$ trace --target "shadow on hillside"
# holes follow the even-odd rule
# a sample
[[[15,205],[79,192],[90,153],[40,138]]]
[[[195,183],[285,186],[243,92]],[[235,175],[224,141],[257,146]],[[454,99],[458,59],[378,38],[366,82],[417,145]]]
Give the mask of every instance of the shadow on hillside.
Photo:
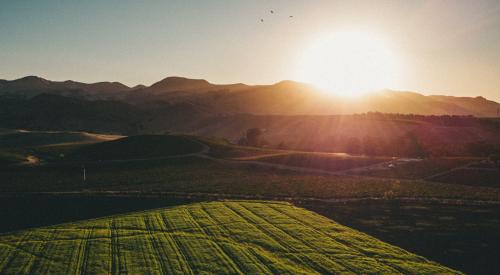
[[[359,202],[335,203],[306,202],[298,205],[332,219],[340,223],[378,238],[384,241],[453,268],[463,271],[468,274],[497,274],[500,269],[500,252],[498,248],[500,244],[500,205],[459,205],[417,202],[383,201],[368,201]]]
[[[104,197],[63,197],[35,195],[15,197],[2,197],[0,200],[0,233],[45,226],[47,226],[82,220],[102,217],[136,211],[187,204],[202,201],[200,200],[171,198],[126,198],[122,197],[118,198]]]

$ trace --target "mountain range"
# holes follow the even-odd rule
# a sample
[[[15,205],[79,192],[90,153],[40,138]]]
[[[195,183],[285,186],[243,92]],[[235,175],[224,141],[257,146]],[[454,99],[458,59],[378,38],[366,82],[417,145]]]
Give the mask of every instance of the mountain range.
[[[118,82],[101,82],[88,84],[69,80],[60,82],[47,80],[36,76],[29,76],[14,80],[0,80],[0,96],[30,99],[42,94],[49,94],[79,99],[88,101],[105,100],[120,102],[132,105],[187,104],[214,114],[234,114],[241,113],[261,115],[326,115],[374,112],[433,115],[470,115],[480,117],[497,117],[500,104],[482,97],[460,97],[436,95],[426,96],[415,92],[383,90],[355,100],[325,94],[309,85],[292,81],[284,81],[271,85],[258,85],[232,84],[222,85],[214,84],[202,79],[191,79],[180,77],[168,77],[149,86],[139,85],[132,88]]]

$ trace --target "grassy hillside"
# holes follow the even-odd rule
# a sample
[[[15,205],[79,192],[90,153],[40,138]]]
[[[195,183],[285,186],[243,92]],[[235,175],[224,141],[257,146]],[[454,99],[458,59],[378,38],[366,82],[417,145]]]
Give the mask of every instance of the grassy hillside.
[[[141,129],[141,122],[144,118],[146,112],[135,106],[126,103],[108,100],[101,100],[87,101],[75,98],[49,94],[41,94],[29,99],[25,99],[16,97],[0,97],[0,127],[7,128],[15,128],[45,130],[72,131],[84,131],[104,133],[109,133],[132,134]]]
[[[252,147],[232,144],[226,140],[222,139],[192,136],[192,138],[210,147],[209,155],[214,157],[234,160],[266,162],[275,164],[279,164],[299,167],[320,169],[330,171],[336,171],[371,165],[388,161],[392,159],[388,157],[360,156],[352,156],[348,154],[340,153],[331,153],[311,152]]]
[[[390,178],[371,178],[342,175],[327,175],[307,170],[307,168],[322,169],[333,171],[369,166],[388,159],[377,157],[354,157],[335,154],[311,153],[264,149],[232,145],[217,139],[182,136],[150,136],[134,136],[112,141],[92,144],[68,144],[28,148],[26,152],[0,155],[0,160],[7,164],[15,162],[26,161],[28,155],[36,156],[44,164],[36,166],[10,167],[0,168],[0,192],[45,192],[82,191],[97,192],[106,191],[127,192],[131,191],[146,192],[210,193],[215,195],[263,197],[267,198],[284,197],[344,198],[377,197],[403,197],[493,200],[500,200],[500,189],[492,188],[408,180],[402,178],[414,179],[419,173],[430,174],[454,167],[447,165],[437,165],[441,160],[425,160],[417,163],[399,164],[394,169],[376,170],[377,167],[353,172]],[[206,150],[199,142],[206,144],[210,149],[206,155],[220,159],[216,160],[197,157],[193,154]],[[279,169],[273,165],[287,165],[306,168],[302,170],[291,167],[287,170]],[[86,181],[82,182],[82,163],[86,169]],[[457,165],[455,160],[450,164]],[[392,175],[398,171],[402,173]]]
[[[260,274],[283,273],[297,274],[332,273],[397,273],[412,274],[447,273],[452,274],[457,272],[329,220],[316,214],[284,203],[229,201],[223,202],[199,203],[79,222],[0,235],[0,274],[57,273],[61,274],[86,273],[118,273],[127,272],[131,274],[147,273],[188,274],[212,273],[217,274]]]
[[[441,182],[457,184],[461,184],[475,186],[481,186],[500,187],[500,169],[458,169],[450,173],[434,178],[433,180]]]
[[[48,131],[31,131],[13,130],[10,133],[0,134],[0,148],[27,147],[73,143],[85,143],[100,142],[117,138],[120,136],[103,135],[93,134],[82,132],[70,132]]]
[[[390,178],[409,179],[422,179],[436,174],[463,166],[481,160],[480,158],[454,157],[447,158],[432,158],[415,161],[392,161],[393,168],[384,167],[386,169],[375,169],[358,172],[355,174],[357,174]]]
[[[222,137],[232,141],[238,141],[243,135],[247,129],[254,128],[264,129],[261,139],[273,147],[283,144],[288,148],[296,150],[324,152],[345,152],[355,154],[386,156],[468,156],[489,155],[500,142],[499,138],[500,128],[494,120],[466,117],[397,115],[373,113],[369,114],[336,116],[288,116],[254,115],[246,114],[216,117],[206,120],[195,128],[185,130],[197,135]]]
[[[86,101],[81,99],[43,94],[30,99],[0,97],[0,127],[35,129],[84,131],[129,135],[146,134],[162,134],[168,132],[222,137],[234,141],[239,140],[248,128],[266,128],[264,138],[273,148],[283,143],[288,148],[299,150],[327,152],[346,152],[360,154],[390,156],[408,156],[435,155],[466,156],[471,155],[469,144],[483,142],[499,145],[498,123],[493,120],[468,117],[397,115],[303,115],[311,112],[295,110],[290,114],[278,112],[270,112],[257,94],[246,91],[242,107],[230,100],[226,102],[226,94],[209,94],[208,98],[187,100],[176,102],[159,100],[141,92],[133,92],[134,96],[146,96],[147,100],[112,101],[108,100]],[[275,101],[276,108],[293,110],[296,103],[303,104],[302,99],[308,93],[300,93],[298,101],[286,104],[281,100]],[[327,104],[327,114],[342,112],[340,108]],[[350,110],[351,105],[347,103],[348,113],[357,113],[376,110],[372,109]],[[307,109],[318,110],[317,102],[306,104]],[[220,101],[225,102],[222,107],[215,103]],[[245,110],[244,106],[248,106],[253,110]],[[169,92],[164,94],[172,95],[177,92]],[[385,113],[391,109],[382,108]],[[411,111],[398,110],[404,113]],[[322,104],[326,101],[318,100]]]
[[[36,131],[18,130],[0,129],[0,165],[10,165],[25,164],[38,165],[40,160],[46,161],[59,160],[61,155],[65,155],[69,152],[76,150],[76,148],[90,144],[113,140],[122,137],[115,135],[106,135],[81,132],[47,131]]]
[[[208,151],[207,154],[213,157],[219,158],[230,159],[235,159],[245,157],[249,157],[265,155],[270,154],[281,153],[284,151],[267,148],[263,148],[246,146],[242,146],[231,143],[226,139],[218,138],[214,137],[198,136],[188,136],[191,138],[210,147],[209,153]]]
[[[320,169],[328,171],[337,171],[350,169],[360,167],[368,166],[389,161],[392,158],[384,157],[351,156],[342,154],[336,154],[305,152],[292,152],[290,153],[274,154],[241,158],[243,160],[251,160],[299,167]]]
[[[11,164],[25,161],[28,155],[34,156],[48,163],[70,161],[91,161],[114,160],[145,159],[157,158],[189,154],[196,153],[203,149],[202,145],[192,137],[157,135],[149,135],[125,137],[114,135],[106,135],[92,134],[84,132],[52,132],[12,130],[10,133],[0,134],[0,163]]]
[[[98,160],[117,160],[128,159],[147,158],[164,157],[196,153],[203,149],[202,145],[187,138],[179,136],[153,135],[143,135],[141,136],[131,136],[112,141],[94,144],[82,147],[71,153],[67,158],[71,159]]]

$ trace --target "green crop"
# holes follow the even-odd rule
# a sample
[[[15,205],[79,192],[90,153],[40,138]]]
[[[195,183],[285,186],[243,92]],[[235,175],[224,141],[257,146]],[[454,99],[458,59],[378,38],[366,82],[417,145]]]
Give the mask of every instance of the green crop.
[[[370,273],[392,274],[396,273],[413,274],[456,274],[457,272],[421,257],[334,222],[322,216],[286,203],[253,201],[225,201],[191,204],[71,223],[4,234],[0,236],[0,274],[69,274],[82,273],[101,274],[118,273],[141,274],[286,274],[349,273],[363,274]]]

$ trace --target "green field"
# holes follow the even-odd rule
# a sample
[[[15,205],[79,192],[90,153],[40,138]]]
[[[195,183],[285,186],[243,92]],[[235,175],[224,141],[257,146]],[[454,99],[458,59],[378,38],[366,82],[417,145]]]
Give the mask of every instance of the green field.
[[[57,144],[80,143],[92,143],[115,139],[119,137],[119,136],[92,134],[84,132],[73,132],[51,131],[35,131],[13,130],[9,131],[5,130],[0,135],[0,148],[27,147],[50,145]]]
[[[270,154],[283,153],[288,151],[265,148],[235,145],[224,139],[216,138],[212,137],[194,136],[186,136],[186,137],[197,141],[206,145],[210,147],[210,151],[208,153],[210,156],[218,158],[231,159],[259,156]]]
[[[357,156],[341,153],[303,152],[305,151],[281,150],[235,145],[221,139],[192,136],[190,137],[210,147],[209,155],[213,157],[227,159],[245,161],[256,161],[298,167],[319,169],[327,171],[337,171],[344,170],[371,165],[384,162],[391,160],[391,157],[379,157]]]
[[[29,274],[33,273],[64,274],[84,273],[175,274],[275,274],[360,273],[445,274],[457,274],[457,272],[364,234],[338,224],[324,217],[286,203],[237,201],[199,203],[141,212],[22,231],[0,235],[0,274]]]
[[[56,134],[53,145],[48,140],[32,143],[33,133],[13,132],[28,136],[18,146],[0,149],[0,168],[0,195],[7,196],[42,195],[58,197],[69,193],[92,198],[99,196],[155,198],[209,198],[310,201],[332,202],[341,199],[375,198],[388,203],[404,200],[443,201],[500,201],[500,189],[494,184],[497,174],[491,175],[492,184],[478,184],[474,182],[449,180],[441,182],[416,180],[479,160],[474,158],[439,158],[408,162],[395,160],[391,158],[267,149],[234,145],[220,139],[177,135],[154,135],[134,136],[100,142],[60,142]],[[204,273],[323,273],[347,271],[353,273],[443,273],[437,265],[365,235],[331,222],[317,215],[284,203],[240,202],[200,203],[101,219],[10,233],[0,235],[0,273],[117,273],[126,270],[130,273]],[[466,259],[464,266],[445,261],[426,250],[418,251],[419,244],[402,247],[458,269],[470,267],[472,260]],[[76,216],[63,222],[103,216],[109,213],[91,216]],[[28,156],[39,159],[39,163],[27,163]],[[86,182],[82,180],[82,166],[86,168]],[[389,161],[398,163],[388,170]],[[417,230],[417,224],[404,228]],[[383,237],[392,244],[401,243]],[[392,229],[383,225],[382,232]],[[453,246],[443,253],[451,254]],[[49,225],[63,221],[41,223]],[[375,217],[374,221],[385,224]],[[113,212],[126,213],[132,210]]]
[[[36,131],[16,130],[0,129],[0,165],[14,165],[25,164],[36,165],[41,164],[37,161],[41,160],[44,162],[50,162],[55,160],[60,161],[62,156],[70,152],[74,152],[77,148],[88,146],[95,143],[99,143],[120,138],[122,136],[94,134],[82,132],[46,131]],[[37,160],[31,163],[30,158]]]
[[[249,160],[280,164],[299,167],[319,169],[329,171],[337,171],[346,170],[354,168],[368,166],[384,162],[391,160],[391,158],[385,157],[376,157],[354,156],[343,154],[325,153],[303,152],[292,152],[288,153],[274,154],[243,158],[242,160]]]
[[[263,196],[275,198],[284,197],[309,198],[326,198],[398,197],[464,199],[487,200],[500,200],[500,189],[496,188],[480,187],[419,181],[377,178],[367,178],[347,176],[324,176],[297,173],[292,171],[276,170],[258,166],[230,165],[196,157],[142,161],[100,163],[86,163],[87,181],[82,183],[82,170],[80,164],[66,165],[44,165],[32,167],[13,167],[6,169],[0,169],[0,192],[21,192],[104,191],[134,191],[155,193],[164,192],[206,193],[228,195],[245,195],[253,197]]]
[[[373,176],[390,178],[411,179],[420,179],[432,176],[439,173],[452,169],[480,160],[480,158],[454,157],[449,157],[447,158],[435,158],[423,159],[419,161],[410,161],[406,162],[402,161],[393,161],[394,167],[391,168],[387,167],[384,169],[367,170],[356,174],[368,176]]]
[[[228,154],[241,158],[245,155],[255,158],[257,154],[268,155],[276,152],[226,144],[222,141],[203,139],[193,140],[195,137],[149,135],[130,137],[106,142],[91,144],[73,144],[46,146],[23,149],[45,161],[42,165],[16,167],[0,167],[0,192],[61,192],[65,191],[83,192],[118,191],[151,192],[208,193],[219,195],[241,195],[257,198],[261,197],[270,198],[288,197],[301,198],[356,198],[377,197],[392,198],[396,197],[500,200],[500,189],[492,188],[385,178],[371,178],[342,175],[321,175],[273,168],[224,158],[216,160],[203,158],[192,154],[204,149],[199,142],[203,142],[210,147],[209,156]],[[344,163],[343,157],[327,154],[326,158],[335,159],[330,164],[340,163],[343,168],[357,166],[361,163],[370,164],[374,161],[379,162],[379,158],[372,159],[361,157],[346,157]],[[320,163],[319,159],[325,158],[322,153],[301,154],[300,161],[313,156],[316,164]],[[82,164],[86,169],[86,181],[82,182]],[[176,158],[179,154],[185,156]]]
[[[145,159],[152,158],[158,158],[179,155],[190,154],[198,152],[203,149],[202,145],[190,139],[181,136],[161,135],[144,135],[140,136],[131,136],[111,141],[81,146],[68,154],[65,159],[72,160],[88,160],[92,161],[107,160]]]
[[[48,137],[40,141],[43,145],[31,145],[38,135],[23,132],[15,134],[22,137],[16,146],[8,148],[0,149],[0,163],[11,164],[15,164],[25,160],[28,155],[35,156],[47,163],[59,163],[81,161],[99,161],[141,159],[149,159],[169,157],[196,153],[204,149],[202,144],[192,139],[180,136],[148,135],[125,137],[82,134],[84,136],[89,136],[95,139],[92,139],[58,143],[58,137],[71,137],[74,133],[57,132],[43,135]],[[12,156],[24,156],[21,160]],[[50,138],[53,138],[53,144],[49,143]],[[102,138],[98,142],[97,138]]]
[[[493,169],[489,170],[481,169],[459,169],[449,173],[432,179],[433,180],[446,183],[459,184],[476,186],[500,187],[500,169]]]

